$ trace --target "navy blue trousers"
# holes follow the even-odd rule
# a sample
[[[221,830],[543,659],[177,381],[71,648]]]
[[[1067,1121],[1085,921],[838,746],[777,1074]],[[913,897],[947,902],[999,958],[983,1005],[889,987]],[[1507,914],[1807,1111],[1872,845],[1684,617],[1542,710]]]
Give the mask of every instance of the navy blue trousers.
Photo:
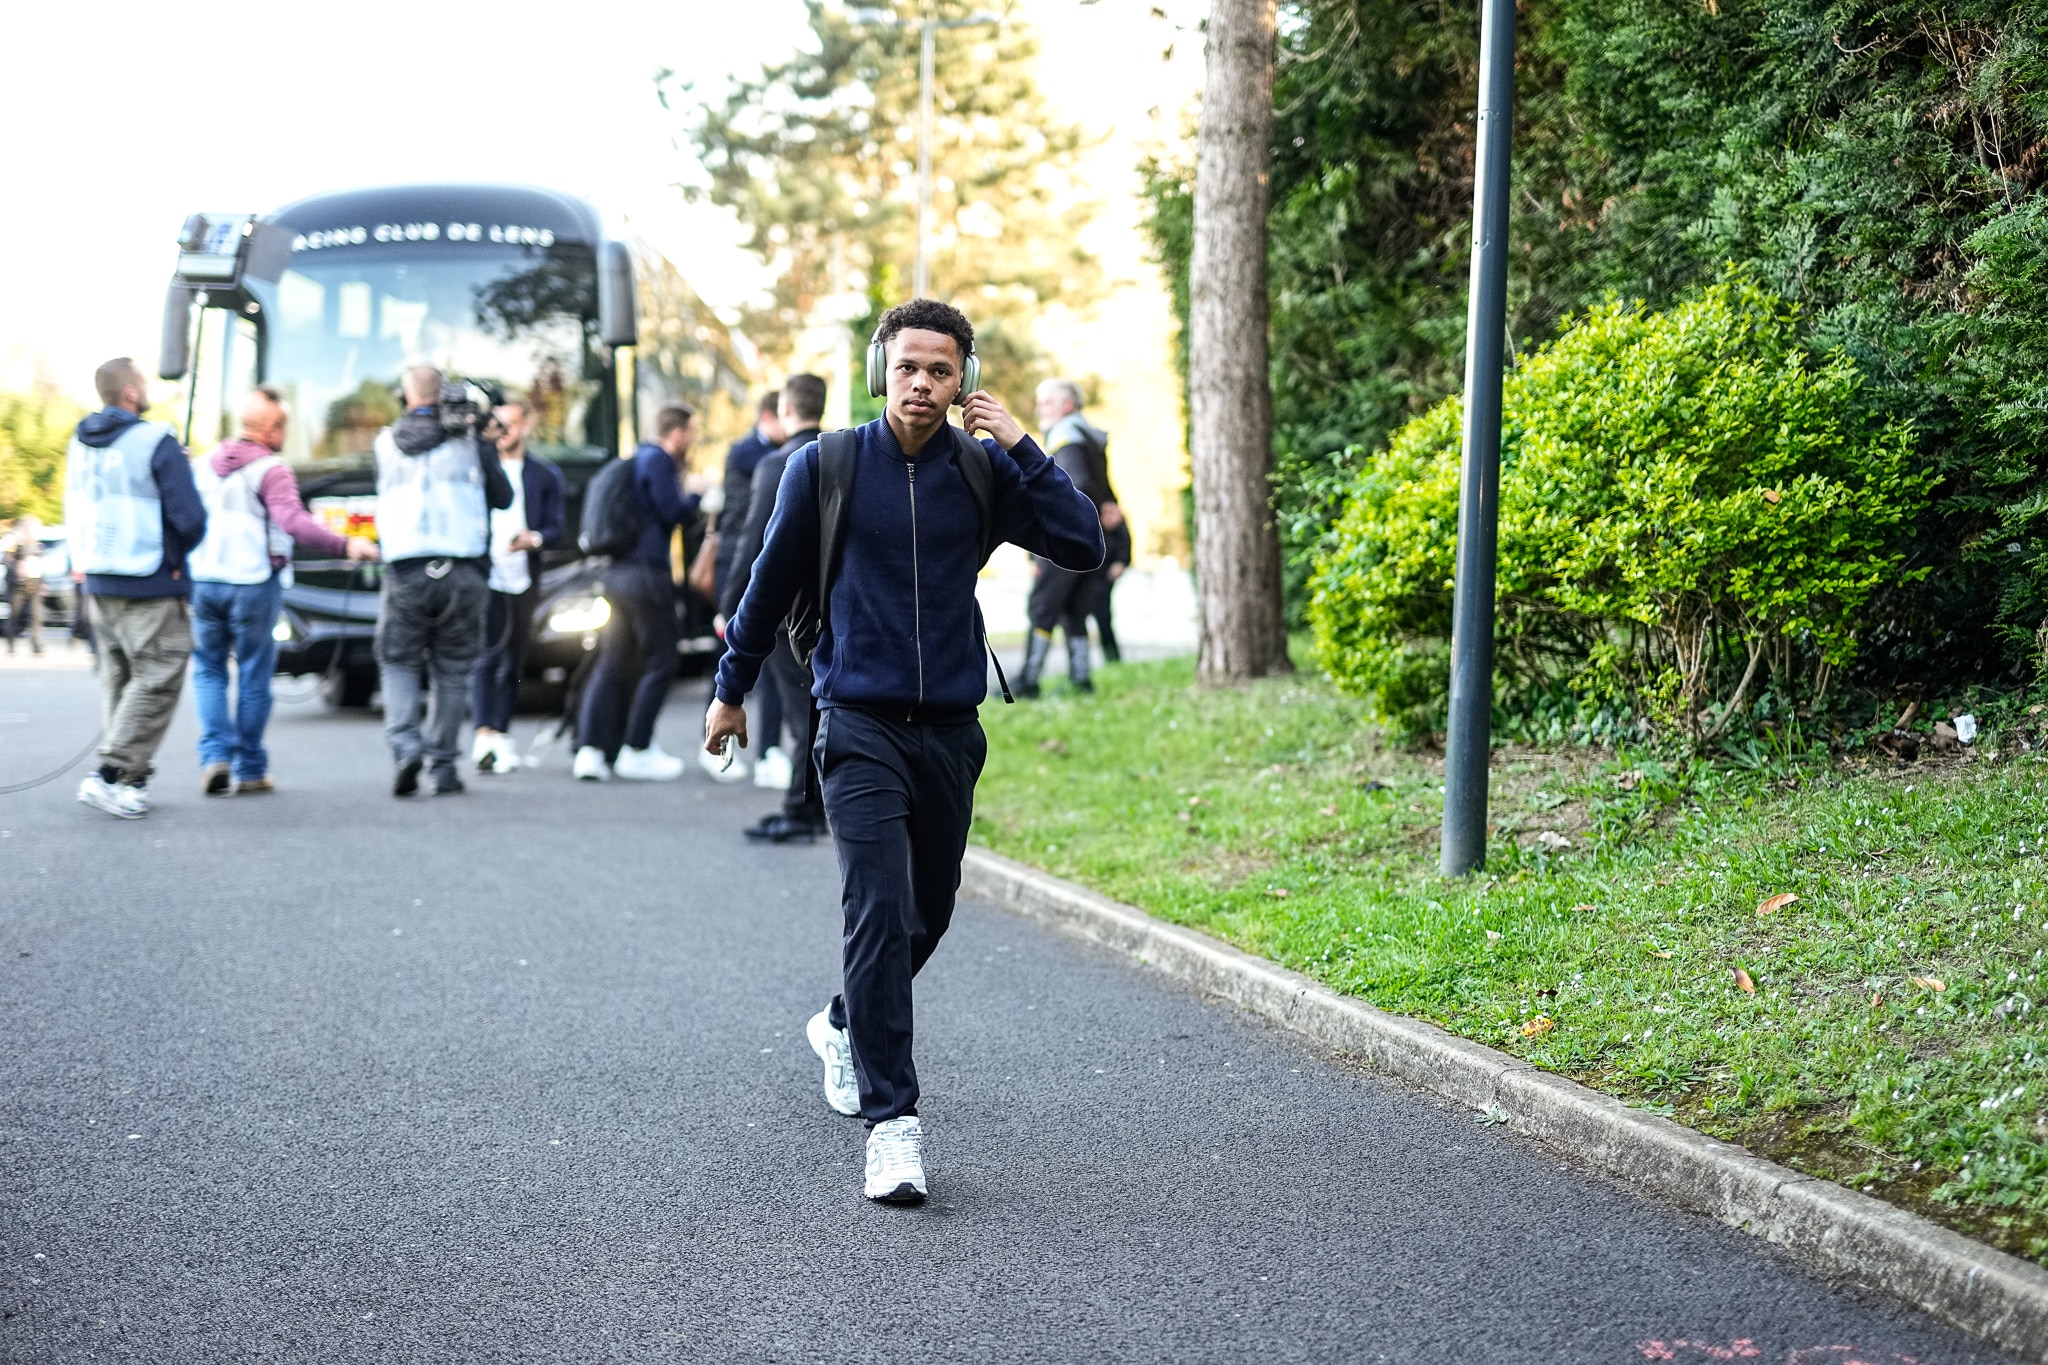
[[[919,1089],[912,1053],[914,1031],[912,982],[950,925],[972,813],[973,791],[988,750],[978,719],[943,725],[900,721],[848,707],[823,708],[815,750],[841,873],[844,923],[843,990],[830,1007],[830,1022],[848,1031],[859,1085],[862,1118],[871,1126],[916,1111]]]

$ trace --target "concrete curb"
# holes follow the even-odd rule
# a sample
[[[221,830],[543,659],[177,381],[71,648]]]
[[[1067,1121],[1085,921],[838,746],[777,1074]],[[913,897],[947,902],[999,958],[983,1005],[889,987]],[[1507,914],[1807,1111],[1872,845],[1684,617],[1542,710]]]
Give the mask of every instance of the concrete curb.
[[[1830,1273],[1876,1288],[2029,1360],[2048,1362],[2048,1272],[1882,1201],[1789,1169],[1424,1022],[1393,1015],[1191,930],[1163,923],[1136,909],[986,850],[970,847],[963,864],[963,893],[1129,955],[1192,987],[1477,1110],[1502,1113],[1510,1126],[1673,1202],[1779,1244]]]

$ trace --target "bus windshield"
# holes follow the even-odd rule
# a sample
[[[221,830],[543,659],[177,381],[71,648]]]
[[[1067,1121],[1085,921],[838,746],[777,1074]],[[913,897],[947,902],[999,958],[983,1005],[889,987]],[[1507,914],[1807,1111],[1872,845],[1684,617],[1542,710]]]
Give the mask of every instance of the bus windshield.
[[[588,249],[566,245],[543,250],[489,244],[467,247],[442,242],[430,255],[383,251],[298,253],[276,284],[255,286],[268,321],[264,378],[282,392],[294,415],[283,454],[301,473],[324,474],[366,469],[376,432],[400,415],[396,387],[401,367],[424,360],[452,376],[496,387],[533,403],[537,420],[528,448],[551,459],[583,462],[605,457],[600,388],[606,365],[595,338],[596,288],[594,268]]]

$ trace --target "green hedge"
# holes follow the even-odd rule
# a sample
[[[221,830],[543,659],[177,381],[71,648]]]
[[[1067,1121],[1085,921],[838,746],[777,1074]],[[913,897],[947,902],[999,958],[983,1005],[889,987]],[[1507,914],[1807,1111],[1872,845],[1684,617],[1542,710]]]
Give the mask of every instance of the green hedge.
[[[1808,705],[1825,698],[1832,675],[1856,655],[1860,613],[1876,591],[1926,571],[1906,568],[1903,535],[1925,504],[1932,478],[1920,470],[1910,426],[1869,408],[1857,366],[1839,353],[1816,357],[1801,346],[1797,311],[1750,280],[1734,275],[1665,313],[1613,300],[1567,322],[1558,339],[1521,363],[1505,384],[1497,637],[1498,694],[1528,705],[1563,692],[1584,715],[1601,711],[1704,740],[1768,706]],[[1462,413],[1453,397],[1406,426],[1363,470],[1311,581],[1308,612],[1321,662],[1335,680],[1411,732],[1439,728],[1446,695]]]

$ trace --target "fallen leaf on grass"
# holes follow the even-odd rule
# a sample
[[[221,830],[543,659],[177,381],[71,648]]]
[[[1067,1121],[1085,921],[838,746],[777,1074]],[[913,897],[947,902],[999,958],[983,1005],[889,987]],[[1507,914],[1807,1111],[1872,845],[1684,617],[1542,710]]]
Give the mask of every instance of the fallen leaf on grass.
[[[1658,950],[1652,949],[1650,955],[1656,958],[1667,960],[1671,959],[1673,955],[1671,951],[1667,950]]]
[[[1502,937],[1499,932],[1490,929],[1485,931],[1485,935],[1487,940],[1490,944],[1498,942]]]
[[[1764,917],[1798,901],[1797,893],[1785,892],[1773,895],[1761,902],[1757,907],[1757,917]]]
[[[1291,894],[1289,889],[1280,887],[1268,887],[1267,894],[1275,898],[1288,898]]]
[[[1908,980],[1914,985],[1940,993],[1946,990],[1945,982],[1939,978],[1933,977],[1909,976]]]
[[[1874,991],[1871,1000],[1870,1005],[1872,1009],[1876,1009],[1880,1007],[1881,1001],[1881,994]]]
[[[1038,746],[1042,751],[1062,756],[1066,756],[1068,752],[1068,746],[1063,740],[1055,737],[1042,740]]]
[[[1756,988],[1753,980],[1746,970],[1738,967],[1734,969],[1734,983],[1744,994],[1753,994]]]
[[[1337,806],[1333,804],[1322,807],[1318,813],[1325,817],[1333,817],[1337,816],[1339,812]]]
[[[1525,1023],[1521,1028],[1520,1032],[1525,1039],[1538,1039],[1555,1029],[1555,1021],[1546,1015],[1538,1015]]]
[[[1570,913],[1575,914],[1594,913],[1597,907],[1589,903],[1580,903],[1571,907]]]
[[[1536,837],[1536,842],[1545,849],[1552,852],[1557,852],[1570,849],[1573,845],[1570,839],[1555,831],[1543,830]]]

